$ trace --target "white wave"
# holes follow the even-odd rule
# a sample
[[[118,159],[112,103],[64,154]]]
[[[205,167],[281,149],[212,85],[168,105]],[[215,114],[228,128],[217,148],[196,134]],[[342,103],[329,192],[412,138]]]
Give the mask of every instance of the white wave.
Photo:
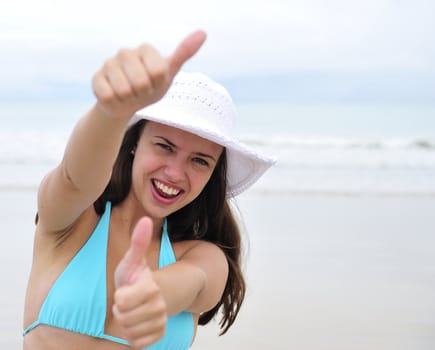
[[[432,147],[435,142],[428,139],[369,139],[295,136],[285,135],[263,138],[258,135],[251,135],[241,139],[260,151],[278,157],[278,163],[253,187],[264,192],[285,193],[415,193],[423,194],[435,193],[435,151]],[[49,131],[11,131],[1,130],[0,135],[0,188],[24,188],[37,186],[45,173],[60,161],[67,141],[68,133]]]
[[[322,164],[324,159],[329,157],[346,159],[347,154],[355,155],[360,158],[364,154],[376,157],[395,158],[399,155],[407,155],[419,158],[419,154],[434,158],[435,146],[435,140],[419,138],[386,138],[382,139],[354,138],[345,138],[318,136],[303,136],[279,134],[273,136],[251,135],[245,135],[241,141],[259,150],[270,154],[289,155],[291,159],[303,160],[305,158],[311,158],[313,154],[318,154],[317,160]],[[19,131],[13,131],[1,130],[0,135],[0,163],[9,162],[47,162],[58,161],[61,157],[69,135],[65,132],[43,131],[31,131],[27,130]]]
[[[64,134],[56,132],[40,131],[26,131],[13,132],[3,131],[0,132],[0,164],[5,163],[11,164],[18,163],[25,163],[40,164],[58,162],[61,158],[66,144],[67,136]]]
[[[282,147],[312,149],[371,149],[417,149],[435,152],[435,139],[423,138],[355,138],[301,135],[286,135],[280,134],[272,136],[256,135],[250,135],[244,135],[241,139],[242,142],[257,147]]]

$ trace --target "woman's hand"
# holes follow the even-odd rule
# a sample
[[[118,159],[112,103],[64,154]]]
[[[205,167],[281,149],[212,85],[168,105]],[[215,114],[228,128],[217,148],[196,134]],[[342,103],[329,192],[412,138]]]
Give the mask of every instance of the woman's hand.
[[[155,281],[152,272],[146,262],[145,254],[150,242],[152,234],[152,221],[145,217],[140,220],[136,226],[132,234],[130,247],[126,254],[117,267],[115,274],[115,285],[116,289],[114,299],[113,311],[114,315],[121,327],[125,337],[133,347],[139,349],[149,345],[157,341],[164,335],[167,318],[166,305],[159,287]]]
[[[138,110],[159,100],[167,91],[173,79],[183,64],[199,50],[206,38],[206,34],[201,31],[196,31],[183,40],[172,55],[166,58],[162,57],[152,46],[145,44],[135,49],[121,49],[116,56],[108,60],[93,78],[93,88],[97,101],[97,107],[110,117],[121,118],[129,118]]]

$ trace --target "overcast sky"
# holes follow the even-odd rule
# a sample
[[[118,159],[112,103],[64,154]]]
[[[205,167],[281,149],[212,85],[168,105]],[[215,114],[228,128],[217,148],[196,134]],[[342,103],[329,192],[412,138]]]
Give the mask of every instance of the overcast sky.
[[[124,0],[120,1],[80,0],[2,0],[0,7],[0,94],[18,94],[24,91],[35,91],[50,83],[89,84],[92,75],[106,59],[122,47],[133,47],[145,42],[151,43],[164,54],[169,53],[186,34],[199,28],[208,32],[208,40],[200,52],[184,69],[203,71],[217,78],[230,79],[239,76],[290,75],[296,72],[346,73],[359,74],[395,73],[435,77],[435,0],[251,0],[181,0],[168,1]]]

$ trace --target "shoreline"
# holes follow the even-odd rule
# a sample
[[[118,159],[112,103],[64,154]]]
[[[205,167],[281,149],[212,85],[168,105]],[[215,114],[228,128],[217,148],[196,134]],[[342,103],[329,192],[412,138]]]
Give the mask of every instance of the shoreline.
[[[306,197],[325,197],[362,198],[422,198],[435,199],[435,192],[403,192],[393,191],[387,192],[375,191],[371,192],[363,191],[330,191],[308,190],[297,191],[290,189],[280,190],[276,189],[254,188],[249,188],[247,191],[251,194],[265,196],[287,196],[291,198]],[[0,192],[35,192],[35,197],[39,185],[0,185]]]

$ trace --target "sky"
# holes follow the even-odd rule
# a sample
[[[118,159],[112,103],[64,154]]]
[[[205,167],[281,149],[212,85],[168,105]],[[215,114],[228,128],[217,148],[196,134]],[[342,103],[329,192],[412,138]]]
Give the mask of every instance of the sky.
[[[10,0],[1,2],[0,9],[0,99],[18,99],[35,97],[75,97],[88,96],[92,76],[105,61],[123,47],[135,47],[145,42],[153,45],[164,55],[169,55],[181,39],[193,30],[202,29],[208,33],[208,39],[200,51],[183,69],[191,71],[203,71],[218,80],[227,82],[240,98],[303,102],[324,101],[380,101],[435,104],[435,2],[431,0],[220,0],[147,1],[143,0],[103,1],[99,0]]]

